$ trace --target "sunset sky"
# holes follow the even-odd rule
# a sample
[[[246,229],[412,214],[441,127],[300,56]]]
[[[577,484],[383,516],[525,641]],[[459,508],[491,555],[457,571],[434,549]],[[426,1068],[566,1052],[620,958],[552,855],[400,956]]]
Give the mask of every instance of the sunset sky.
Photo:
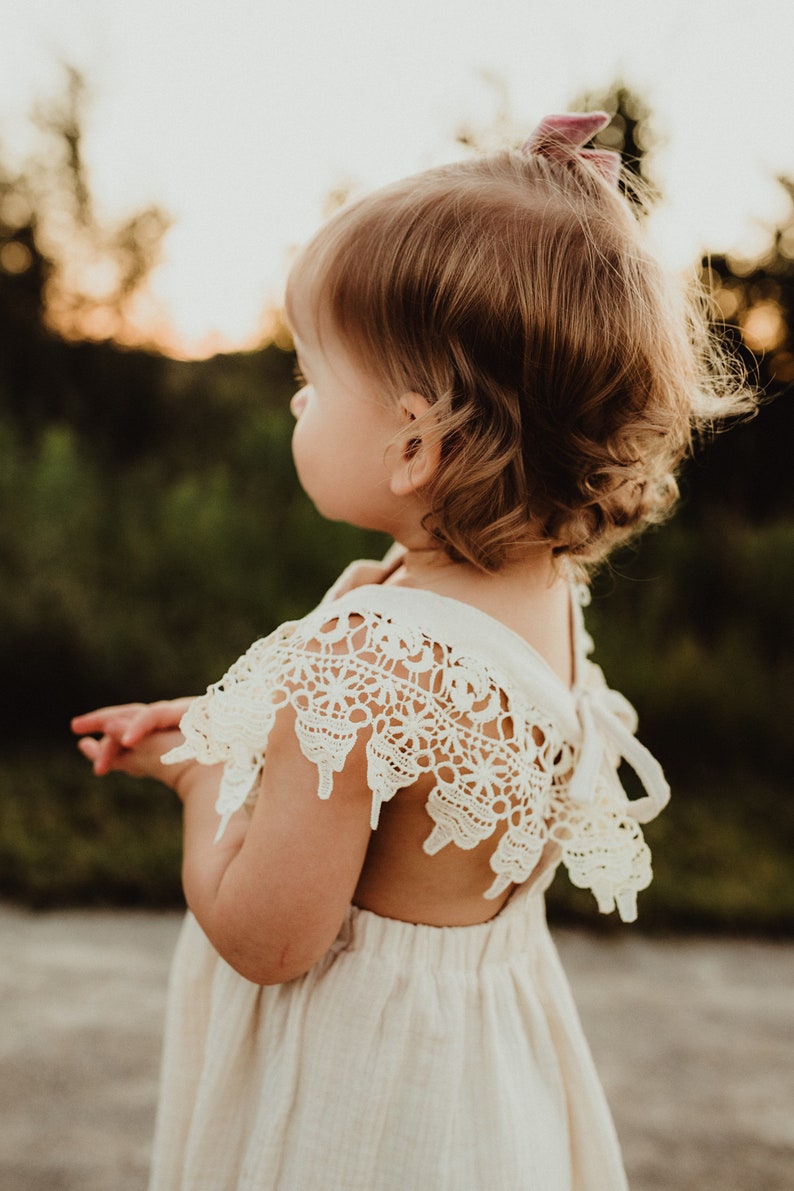
[[[86,154],[98,207],[111,220],[155,201],[176,221],[165,242],[165,259],[152,278],[147,330],[172,350],[191,355],[252,343],[262,332],[264,312],[279,302],[289,251],[319,224],[326,194],[340,186],[371,187],[458,154],[453,135],[461,125],[492,126],[499,101],[491,76],[506,86],[512,126],[524,133],[547,111],[563,109],[583,90],[604,88],[619,76],[650,102],[662,141],[653,170],[668,200],[655,221],[655,235],[677,264],[693,261],[702,250],[752,249],[787,205],[774,176],[794,172],[794,4],[789,0],[588,0],[487,0],[288,0],[0,0],[0,153],[17,166],[37,143],[28,116],[35,100],[57,95],[63,89],[62,59],[83,70],[94,96],[86,128]]]

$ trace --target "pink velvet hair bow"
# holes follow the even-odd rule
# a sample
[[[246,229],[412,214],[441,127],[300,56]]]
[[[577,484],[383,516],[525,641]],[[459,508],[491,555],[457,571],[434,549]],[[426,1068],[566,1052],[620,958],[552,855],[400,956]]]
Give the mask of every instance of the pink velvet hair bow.
[[[586,142],[609,123],[610,117],[606,112],[599,111],[588,113],[570,113],[549,115],[542,120],[520,148],[522,153],[544,156],[552,159],[563,160],[576,156],[589,162],[610,185],[617,187],[621,163],[619,154],[610,150],[592,149],[583,148]]]

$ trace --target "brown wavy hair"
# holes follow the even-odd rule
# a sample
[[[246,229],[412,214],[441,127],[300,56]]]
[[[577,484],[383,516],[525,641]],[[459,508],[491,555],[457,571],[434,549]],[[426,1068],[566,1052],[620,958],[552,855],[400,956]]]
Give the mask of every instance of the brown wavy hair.
[[[318,334],[328,325],[359,365],[393,395],[416,390],[433,405],[415,432],[439,436],[442,462],[426,491],[431,510],[426,524],[451,557],[491,572],[520,557],[533,542],[549,540],[555,552],[585,564],[599,562],[614,547],[669,513],[678,493],[674,472],[691,448],[693,435],[752,408],[752,397],[711,338],[703,299],[687,297],[644,245],[642,225],[629,203],[574,152],[557,160],[507,150],[475,160],[432,169],[353,202],[324,225],[299,256],[292,274],[309,286]]]

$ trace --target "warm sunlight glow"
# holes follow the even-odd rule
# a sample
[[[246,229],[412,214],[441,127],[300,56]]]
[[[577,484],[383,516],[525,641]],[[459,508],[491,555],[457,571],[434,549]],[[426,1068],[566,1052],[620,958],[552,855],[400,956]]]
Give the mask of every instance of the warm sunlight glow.
[[[498,141],[516,143],[546,111],[568,108],[576,96],[623,78],[648,104],[653,114],[652,174],[664,200],[652,223],[664,254],[682,268],[694,266],[705,252],[740,251],[749,261],[781,216],[787,201],[775,177],[794,172],[790,122],[780,114],[794,111],[794,76],[789,63],[789,39],[773,32],[791,26],[790,0],[723,0],[717,22],[709,4],[629,5],[629,0],[560,0],[553,6],[528,5],[522,0],[495,0],[485,7],[473,0],[405,0],[375,9],[361,25],[361,0],[341,0],[325,7],[309,0],[273,7],[246,0],[194,0],[186,27],[184,7],[147,0],[124,6],[113,0],[36,0],[35,4],[6,5],[0,51],[0,160],[5,169],[22,169],[38,143],[30,110],[62,94],[64,61],[84,74],[90,95],[84,150],[87,175],[100,220],[110,226],[153,204],[174,221],[163,239],[163,258],[146,285],[151,308],[126,319],[122,334],[184,356],[255,344],[280,296],[291,247],[304,242],[341,194],[364,190],[461,154],[456,137],[464,129],[486,130]],[[0,173],[0,218],[12,229],[26,221],[23,196],[4,197]],[[767,314],[754,315],[746,334],[768,343],[777,335]],[[25,271],[24,249],[7,245],[0,266],[8,272]],[[722,294],[719,308],[731,318],[731,294]],[[794,239],[780,246],[794,260]],[[106,279],[98,276],[94,290],[100,297]]]
[[[23,244],[17,241],[11,240],[3,245],[0,251],[0,269],[9,274],[19,275],[27,271],[33,262],[30,250]]]
[[[725,284],[714,290],[712,297],[719,318],[726,323],[731,323],[735,318],[741,303],[741,292],[738,287]]]
[[[794,380],[794,354],[788,351],[782,351],[777,353],[772,357],[770,370],[778,382],[785,384],[791,384]]]
[[[775,301],[767,300],[754,305],[740,317],[742,336],[747,347],[752,351],[759,354],[771,352],[785,341],[787,330],[781,309]]]

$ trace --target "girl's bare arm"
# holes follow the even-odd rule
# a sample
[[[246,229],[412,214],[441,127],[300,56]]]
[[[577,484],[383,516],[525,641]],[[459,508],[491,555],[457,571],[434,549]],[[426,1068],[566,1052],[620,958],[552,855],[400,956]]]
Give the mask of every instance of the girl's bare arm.
[[[326,952],[336,936],[359,879],[369,841],[371,797],[366,778],[365,738],[363,733],[335,782],[331,797],[323,802],[317,795],[317,768],[303,756],[294,732],[294,713],[287,708],[278,714],[270,735],[267,754],[254,814],[242,809],[232,816],[220,841],[216,841],[219,817],[215,807],[223,766],[204,766],[192,760],[169,766],[160,761],[164,753],[184,740],[175,726],[189,700],[168,703],[105,708],[74,719],[72,728],[82,736],[77,745],[99,775],[114,770],[158,780],[173,789],[184,803],[183,885],[187,903],[219,954],[245,978],[261,984],[281,983],[303,974]],[[102,733],[98,740],[87,732]]]
[[[332,794],[326,802],[317,797],[317,768],[303,756],[295,736],[292,710],[286,709],[278,714],[269,738],[267,757],[253,814],[240,810],[232,818],[219,844],[214,842],[219,820],[200,774],[190,768],[180,778],[176,789],[185,804],[183,885],[188,904],[220,955],[243,976],[259,984],[280,984],[303,974],[326,953],[337,934],[355,890],[369,843],[371,795],[366,780],[366,761],[363,734],[334,783]]]

